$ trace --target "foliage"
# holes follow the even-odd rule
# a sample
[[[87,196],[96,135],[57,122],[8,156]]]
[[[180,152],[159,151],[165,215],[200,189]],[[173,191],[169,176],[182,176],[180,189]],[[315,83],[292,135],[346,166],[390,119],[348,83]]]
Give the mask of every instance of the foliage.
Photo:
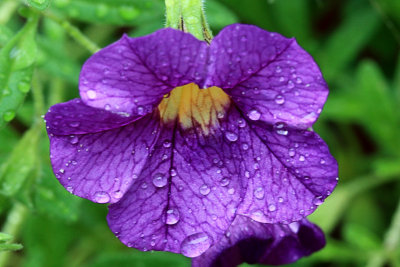
[[[48,154],[49,146],[44,124],[40,117],[49,106],[78,96],[77,84],[81,64],[97,49],[117,40],[124,31],[131,36],[142,36],[162,27],[165,21],[163,0],[1,0],[0,5],[0,221],[4,233],[0,233],[0,251],[11,251],[23,248],[20,252],[0,252],[0,266],[78,266],[89,267],[112,266],[189,266],[189,260],[180,255],[158,252],[146,253],[127,248],[116,239],[105,224],[106,207],[94,204],[71,195],[59,185],[52,172]],[[215,35],[225,25],[237,22],[255,24],[268,30],[279,32],[287,36],[295,36],[300,44],[316,58],[330,87],[330,95],[315,129],[327,142],[339,163],[340,179],[338,187],[328,199],[310,218],[326,231],[328,244],[325,249],[291,266],[320,266],[327,263],[334,266],[400,266],[400,210],[397,206],[400,196],[400,114],[397,110],[400,106],[400,6],[398,0],[343,1],[327,0],[207,0],[206,5],[207,19]]]

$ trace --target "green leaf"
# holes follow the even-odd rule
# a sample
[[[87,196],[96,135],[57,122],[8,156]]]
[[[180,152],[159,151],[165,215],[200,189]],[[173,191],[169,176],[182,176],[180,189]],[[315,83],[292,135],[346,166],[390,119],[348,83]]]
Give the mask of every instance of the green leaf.
[[[127,267],[131,267],[133,262],[136,266],[150,267],[152,266],[156,267],[160,266],[167,267],[182,267],[189,266],[190,260],[180,255],[163,252],[144,253],[142,252],[134,252],[130,253],[111,253],[103,254],[95,260],[95,262],[87,266],[92,267],[107,267],[112,266]]]
[[[49,7],[51,0],[27,0],[28,4],[35,8],[39,10],[44,10]]]
[[[327,80],[330,81],[336,77],[340,71],[344,69],[348,63],[354,60],[363,47],[367,45],[369,39],[378,27],[380,21],[376,12],[370,8],[365,8],[357,11],[357,13],[351,13],[340,26],[333,35],[331,35],[326,45],[322,50],[318,60],[321,66],[322,72]]]
[[[150,22],[158,19],[162,21],[164,20],[164,2],[157,0],[103,0],[99,1],[95,0],[54,0],[52,7],[54,10],[68,17],[74,18],[78,20],[94,23],[102,24],[125,25],[139,25],[142,23]]]
[[[381,242],[377,236],[366,227],[365,226],[353,223],[346,223],[343,230],[343,235],[345,239],[349,243],[363,250],[378,250],[381,246]]]
[[[221,29],[226,26],[230,24],[237,23],[239,20],[237,16],[229,9],[224,5],[214,0],[209,0],[205,2],[205,10],[207,15],[207,19],[210,26],[216,29]]]
[[[30,89],[30,85],[36,53],[36,45],[34,39],[36,31],[36,27],[38,22],[38,14],[34,13],[31,13],[26,24],[0,51],[0,127],[14,118],[16,114],[16,111],[23,101],[26,94]]]
[[[0,244],[0,252],[9,251],[14,251],[22,249],[24,247],[20,244]]]
[[[7,161],[2,164],[0,168],[0,193],[6,196],[12,196],[18,192],[23,185],[31,171],[36,167],[37,148],[38,142],[39,137],[41,132],[42,124],[36,124],[35,126],[25,133],[23,137],[19,142],[12,152]]]
[[[0,24],[0,48],[1,48],[12,38],[13,34],[12,30],[5,26]]]

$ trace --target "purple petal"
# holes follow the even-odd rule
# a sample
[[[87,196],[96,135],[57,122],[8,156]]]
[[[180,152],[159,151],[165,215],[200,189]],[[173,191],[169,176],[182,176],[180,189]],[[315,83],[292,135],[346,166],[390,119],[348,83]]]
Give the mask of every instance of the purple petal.
[[[179,253],[189,257],[196,257],[205,251],[222,237],[231,223],[235,215],[236,209],[245,193],[247,179],[243,179],[240,171],[245,154],[240,154],[240,143],[235,141],[242,132],[238,131],[237,136],[232,132],[238,130],[232,119],[236,122],[239,115],[234,109],[228,121],[221,121],[219,126],[212,135],[203,135],[201,130],[196,131],[192,130],[183,131],[178,124],[173,128],[164,128],[160,133],[160,138],[153,151],[138,180],[118,203],[109,206],[108,222],[111,229],[124,244],[143,250],[164,250]]]
[[[337,183],[338,168],[335,160],[331,155],[327,146],[321,138],[314,132],[289,128],[284,124],[278,124],[271,126],[262,123],[256,124],[252,123],[248,128],[248,135],[247,140],[239,140],[246,143],[253,153],[253,157],[247,159],[247,176],[249,180],[246,196],[238,210],[238,214],[246,215],[257,221],[265,223],[272,223],[297,221],[313,212],[333,190]]]
[[[207,85],[213,85],[224,89],[251,120],[261,120],[273,124],[277,122],[283,122],[296,127],[305,129],[313,124],[318,117],[328,94],[327,86],[318,67],[310,55],[301,48],[294,39],[288,39],[276,33],[270,33],[255,26],[238,24],[227,26],[213,40],[210,49],[212,64]]]
[[[223,239],[216,245],[212,247],[202,255],[193,259],[192,264],[193,267],[208,267],[212,266],[227,267],[236,266],[245,262],[252,264],[264,264],[279,265],[291,263],[320,249],[325,246],[325,241],[323,233],[317,226],[309,222],[305,219],[299,222],[294,222],[289,225],[277,224],[266,224],[255,222],[248,218],[241,216],[237,216]]]
[[[201,83],[206,71],[205,64],[208,53],[207,44],[198,40],[191,35],[177,30],[169,29],[162,29],[150,35],[138,38],[130,38],[125,36],[113,44],[101,50],[88,59],[84,65],[80,77],[80,93],[83,100],[87,105],[116,112],[122,112],[134,115],[143,115],[152,111],[159,103],[164,95],[170,92],[173,88],[193,82]]]
[[[156,138],[155,132],[159,126],[159,121],[152,118],[150,114],[135,122],[115,128],[118,123],[124,124],[126,119],[117,115],[86,106],[79,101],[74,100],[66,103],[56,105],[51,108],[51,112],[47,113],[45,118],[49,126],[50,150],[53,170],[60,183],[71,193],[98,203],[113,203],[119,200],[135,180],[143,167],[152,144]],[[78,123],[79,125],[71,124],[71,122]]]
[[[114,129],[132,122],[135,118],[131,117],[123,116],[100,109],[93,108],[84,104],[80,99],[76,99],[63,103],[57,104],[51,107],[45,117],[48,134],[61,135],[82,134],[99,132],[105,130]]]

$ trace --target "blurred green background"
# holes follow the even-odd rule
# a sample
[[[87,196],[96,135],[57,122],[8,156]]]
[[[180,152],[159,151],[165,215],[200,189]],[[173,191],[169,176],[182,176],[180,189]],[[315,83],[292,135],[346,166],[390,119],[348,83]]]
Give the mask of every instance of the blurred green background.
[[[181,255],[159,252],[142,252],[123,246],[107,227],[105,218],[107,211],[106,205],[95,204],[69,194],[58,182],[51,170],[45,126],[40,116],[53,104],[78,97],[78,77],[82,63],[99,47],[103,47],[119,39],[125,31],[131,36],[142,36],[162,27],[165,20],[163,0],[72,0],[34,1],[0,0],[0,225],[4,234],[0,234],[0,267],[32,267],[77,266],[82,267],[131,266],[189,266],[190,261]],[[290,266],[400,266],[400,56],[400,0],[206,0],[206,15],[214,34],[227,24],[239,22],[252,24],[293,37],[312,55],[320,66],[330,88],[330,95],[320,118],[314,128],[325,140],[339,163],[340,179],[338,186],[327,201],[309,218],[323,228],[327,236],[327,245],[323,250]]]

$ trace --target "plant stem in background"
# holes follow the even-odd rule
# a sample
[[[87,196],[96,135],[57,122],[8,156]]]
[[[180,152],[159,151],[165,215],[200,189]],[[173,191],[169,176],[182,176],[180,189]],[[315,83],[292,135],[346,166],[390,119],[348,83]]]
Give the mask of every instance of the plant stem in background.
[[[207,22],[206,21],[206,17],[204,13],[203,0],[165,0],[166,10],[166,27],[169,27],[181,30],[190,33],[197,38],[201,40],[205,40],[209,44],[212,38],[212,34]]]
[[[64,20],[48,12],[43,12],[42,14],[46,17],[52,20],[57,23],[63,28],[64,28],[67,33],[76,41],[92,53],[92,54],[96,52],[100,49],[97,45],[88,38],[76,27],[71,24],[66,20]]]
[[[21,226],[27,214],[27,210],[25,206],[19,203],[15,203],[13,207],[10,212],[9,212],[5,223],[3,227],[2,232],[14,236],[14,239],[18,238]],[[3,252],[1,253],[0,254],[0,267],[4,267],[8,265],[7,264],[8,260],[11,255],[11,252]]]

